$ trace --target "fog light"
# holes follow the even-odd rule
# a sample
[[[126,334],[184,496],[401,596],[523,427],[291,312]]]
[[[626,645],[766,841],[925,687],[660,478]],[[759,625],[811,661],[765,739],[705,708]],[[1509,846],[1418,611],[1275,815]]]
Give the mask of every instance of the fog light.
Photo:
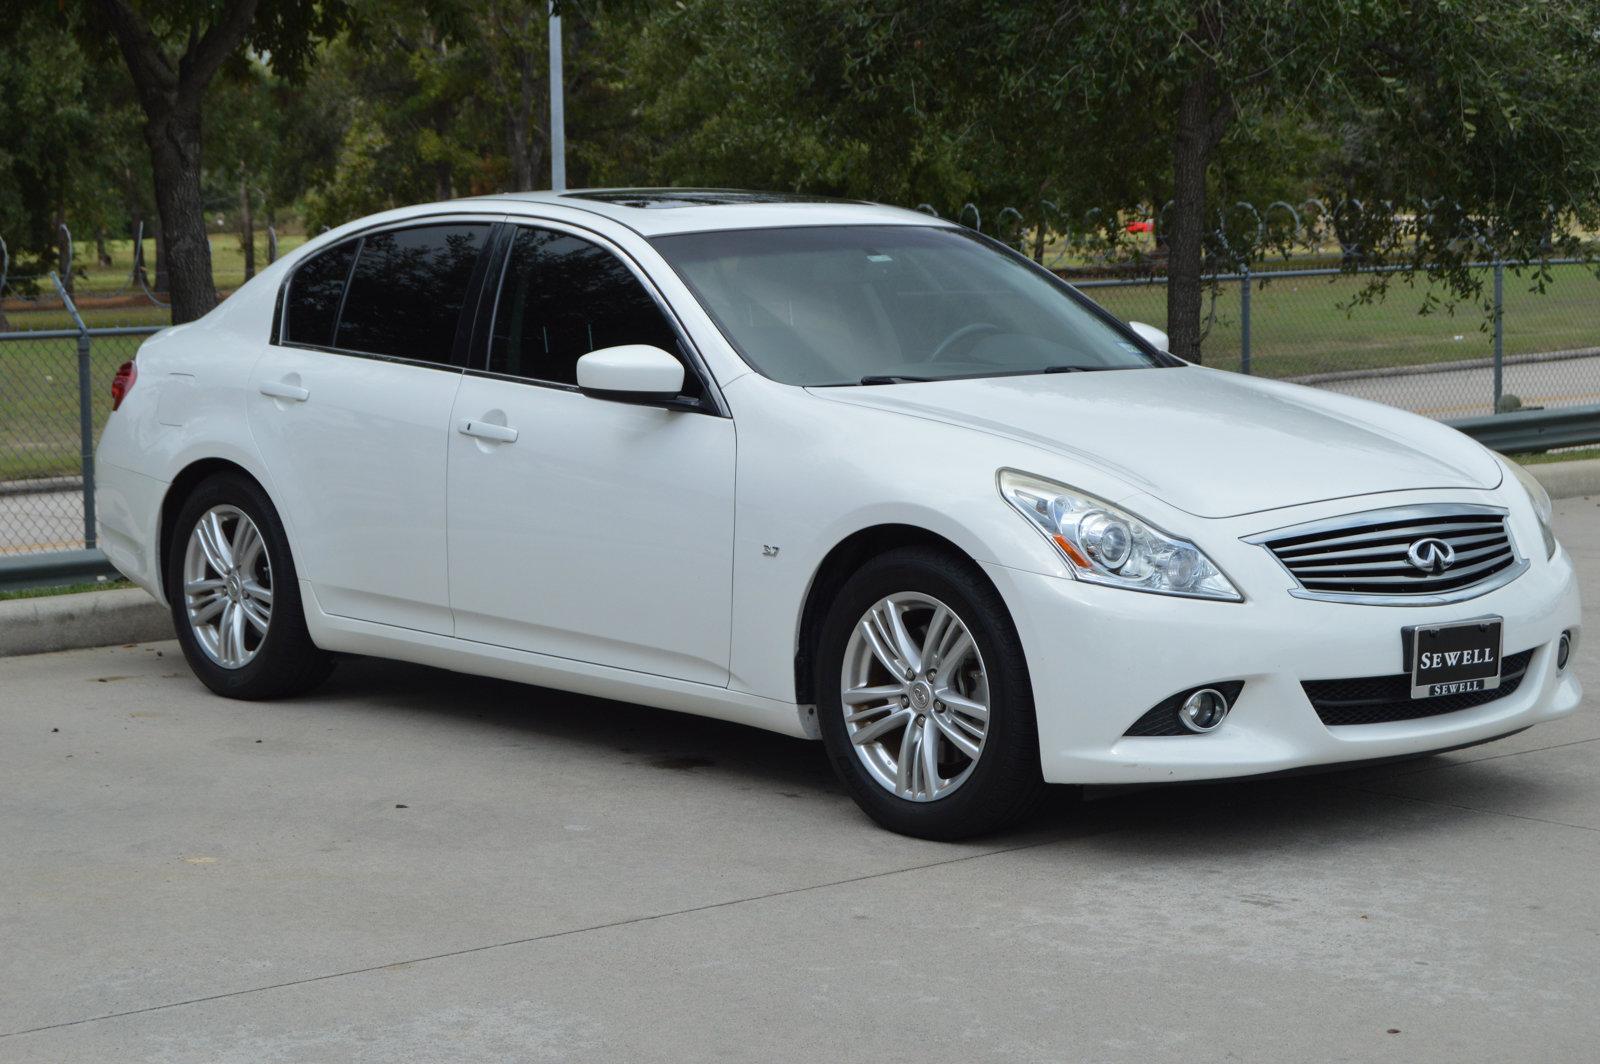
[[[1560,637],[1557,652],[1557,663],[1558,669],[1564,670],[1567,666],[1569,660],[1571,644],[1570,631],[1564,631]]]
[[[1192,732],[1207,732],[1213,730],[1221,724],[1229,710],[1228,702],[1221,692],[1211,688],[1205,688],[1191,694],[1180,707],[1178,715],[1182,724]]]

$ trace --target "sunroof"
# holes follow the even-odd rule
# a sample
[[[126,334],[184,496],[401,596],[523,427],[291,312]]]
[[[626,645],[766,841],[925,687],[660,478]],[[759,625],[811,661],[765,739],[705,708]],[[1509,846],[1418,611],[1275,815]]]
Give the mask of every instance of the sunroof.
[[[659,209],[719,205],[848,202],[827,197],[789,193],[715,189],[666,188],[662,189],[619,189],[562,193],[565,197],[578,198],[643,209]]]

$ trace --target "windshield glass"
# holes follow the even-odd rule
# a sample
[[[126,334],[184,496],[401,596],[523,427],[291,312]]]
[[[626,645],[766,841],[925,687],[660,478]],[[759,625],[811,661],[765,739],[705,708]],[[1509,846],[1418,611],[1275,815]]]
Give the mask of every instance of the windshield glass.
[[[1064,282],[1008,250],[961,228],[890,225],[716,231],[658,237],[651,242],[682,277],[730,341],[756,370],[780,382],[805,386],[888,383],[1014,374],[1140,368],[1179,364],[1176,360],[1151,355],[1075,295]]]

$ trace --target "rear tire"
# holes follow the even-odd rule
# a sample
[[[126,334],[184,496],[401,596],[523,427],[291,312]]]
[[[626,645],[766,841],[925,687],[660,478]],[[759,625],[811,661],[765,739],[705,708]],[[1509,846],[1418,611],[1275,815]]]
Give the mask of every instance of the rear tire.
[[[934,840],[956,840],[999,830],[1030,815],[1045,795],[1031,685],[1020,640],[999,593],[972,562],[954,553],[925,547],[895,549],[868,562],[844,584],[823,624],[816,656],[819,724],[833,767],[859,806],[880,825],[898,833]]]
[[[307,630],[297,576],[286,535],[273,505],[259,485],[240,473],[218,473],[197,484],[179,511],[169,545],[166,569],[169,602],[179,642],[192,671],[212,692],[235,699],[258,700],[296,695],[314,688],[330,675],[336,660],[315,646]]]

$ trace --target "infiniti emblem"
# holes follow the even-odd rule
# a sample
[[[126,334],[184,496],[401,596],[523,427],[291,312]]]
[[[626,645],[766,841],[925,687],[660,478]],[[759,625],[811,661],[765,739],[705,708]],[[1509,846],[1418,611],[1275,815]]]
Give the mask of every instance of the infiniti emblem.
[[[1424,538],[1413,543],[1408,550],[1406,556],[1409,563],[1419,571],[1436,575],[1441,574],[1455,563],[1455,551],[1449,543],[1437,538]]]

